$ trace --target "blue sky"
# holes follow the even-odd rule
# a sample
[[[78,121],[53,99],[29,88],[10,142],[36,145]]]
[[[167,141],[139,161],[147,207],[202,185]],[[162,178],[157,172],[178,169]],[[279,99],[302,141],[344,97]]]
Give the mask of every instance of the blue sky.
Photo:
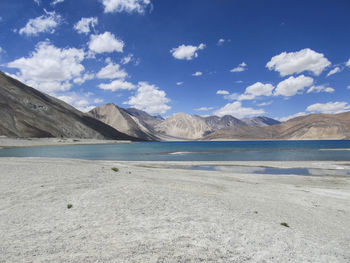
[[[306,1],[252,0],[79,0],[1,0],[0,5],[0,70],[20,80],[33,87],[64,100],[81,110],[86,111],[95,106],[111,102],[123,107],[135,107],[153,114],[168,116],[178,112],[203,115],[221,115],[229,114],[240,118],[262,115],[285,120],[290,117],[311,113],[335,113],[350,110],[350,2],[346,0],[312,0]]]

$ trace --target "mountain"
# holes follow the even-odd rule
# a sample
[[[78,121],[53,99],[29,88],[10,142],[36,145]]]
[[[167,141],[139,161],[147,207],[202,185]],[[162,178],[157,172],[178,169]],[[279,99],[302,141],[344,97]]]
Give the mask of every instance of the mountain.
[[[260,117],[248,118],[242,119],[243,122],[250,126],[262,127],[275,125],[280,124],[282,123],[274,119],[263,116],[258,116]]]
[[[120,132],[113,128],[79,111],[62,101],[40,92],[0,72],[0,135],[4,135],[10,137],[55,137],[78,138],[110,139],[127,140],[137,140],[137,139]]]
[[[142,125],[148,129],[150,131],[154,132],[154,127],[158,124],[165,120],[160,116],[153,116],[144,111],[133,108],[124,109],[125,113],[126,112],[132,116],[136,117]]]
[[[152,132],[146,127],[143,124],[138,118],[131,114],[127,111],[111,103],[105,105],[99,106],[90,111],[88,114],[95,118],[128,135],[139,138],[145,140],[158,140],[158,138],[152,134]]]
[[[242,126],[220,129],[202,138],[204,140],[284,140],[312,140],[335,139],[350,139],[350,112],[343,112],[345,113],[333,114],[312,114],[305,116],[293,118],[283,123],[274,125],[261,127],[255,126],[250,126],[244,127]]]
[[[313,139],[350,139],[350,112],[343,112],[345,113],[333,114],[312,114],[291,119],[279,125],[270,126],[265,129],[271,136],[272,138],[277,139],[302,140],[304,139],[308,140]]]
[[[216,116],[203,117],[196,115],[190,115],[183,113],[177,113],[168,118],[154,127],[158,133],[163,134],[177,138],[190,139],[200,139],[205,136],[217,130],[229,127],[244,126],[248,126],[240,120],[229,115],[224,116],[220,118]]]

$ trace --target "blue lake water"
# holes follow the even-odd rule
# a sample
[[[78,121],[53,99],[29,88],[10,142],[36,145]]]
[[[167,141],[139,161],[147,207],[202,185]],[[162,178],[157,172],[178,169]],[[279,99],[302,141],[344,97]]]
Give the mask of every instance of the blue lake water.
[[[256,161],[315,160],[341,160],[350,161],[350,141],[346,140],[339,140],[335,141],[244,141],[222,142],[145,142],[125,144],[85,145],[63,146],[54,146],[0,149],[0,157],[44,157],[73,158],[93,160],[124,160],[137,161],[141,160],[148,161],[250,161]]]

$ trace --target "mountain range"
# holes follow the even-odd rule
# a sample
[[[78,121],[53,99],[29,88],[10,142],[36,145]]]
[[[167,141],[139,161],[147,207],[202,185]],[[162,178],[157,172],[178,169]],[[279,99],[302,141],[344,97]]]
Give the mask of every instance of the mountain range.
[[[312,114],[291,119],[282,123],[276,120],[263,116],[241,119],[228,115],[222,117],[214,116],[205,117],[181,113],[177,113],[165,119],[160,116],[153,116],[143,111],[133,108],[125,109],[111,103],[99,106],[87,113],[83,113],[62,101],[38,91],[0,72],[0,135],[11,137],[50,137],[83,138],[154,141],[159,140],[287,140],[334,139],[350,139],[350,112],[335,114]]]

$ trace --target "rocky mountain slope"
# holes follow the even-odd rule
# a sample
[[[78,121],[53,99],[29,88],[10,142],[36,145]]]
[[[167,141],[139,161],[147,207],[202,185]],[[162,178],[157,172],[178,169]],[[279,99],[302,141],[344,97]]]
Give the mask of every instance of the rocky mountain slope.
[[[241,139],[252,140],[310,140],[337,139],[350,139],[350,111],[338,114],[312,114],[305,116],[294,118],[283,123],[271,126],[257,127],[251,126],[247,129],[240,127],[221,129],[214,132],[204,137],[203,140],[237,140]]]
[[[111,103],[108,104],[104,105],[95,108],[89,112],[89,116],[90,115],[95,118],[128,135],[142,139],[147,140],[158,140],[158,138],[144,125],[149,121],[150,117],[146,118],[144,115],[148,113],[142,114],[139,112],[139,119],[125,110]],[[144,118],[147,121],[143,121]]]
[[[136,138],[127,135],[118,131],[110,126],[91,117],[77,110],[64,102],[31,88],[1,72],[0,73],[0,135],[11,137],[55,137],[78,138],[105,139],[136,140]]]

